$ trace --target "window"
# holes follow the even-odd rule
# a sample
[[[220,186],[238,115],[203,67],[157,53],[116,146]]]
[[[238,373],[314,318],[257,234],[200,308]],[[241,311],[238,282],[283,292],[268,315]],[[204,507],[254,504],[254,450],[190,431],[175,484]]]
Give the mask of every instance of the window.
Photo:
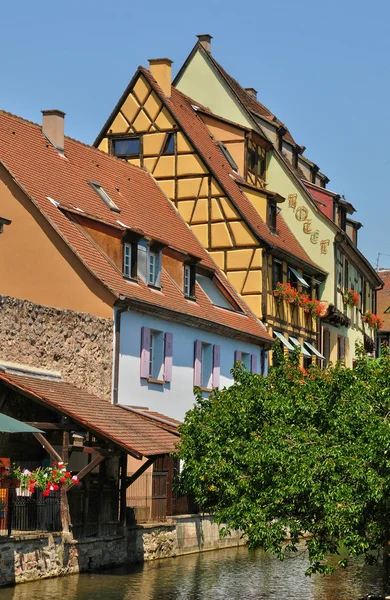
[[[148,284],[153,286],[160,287],[160,252],[149,249],[148,272]]]
[[[287,280],[290,281],[291,285],[293,285],[294,280],[297,285],[298,281],[306,290],[307,292],[310,288],[310,286],[302,275],[294,268],[290,266],[288,268],[288,276],[291,278]],[[296,287],[296,285],[293,286]]]
[[[146,284],[156,287],[160,287],[161,275],[161,252],[156,250],[151,249],[146,240],[142,240],[138,243],[137,260],[137,265],[138,275]]]
[[[277,219],[278,209],[275,202],[268,200],[267,211],[267,223],[272,232],[276,233],[276,229]]]
[[[195,265],[184,264],[184,294],[186,297],[193,298],[195,297]]]
[[[211,278],[196,273],[196,280],[204,292],[215,306],[232,310],[232,306],[225,297]]]
[[[337,341],[337,360],[339,361],[343,361],[345,357],[345,338],[342,336],[338,336]]]
[[[142,327],[141,332],[141,352],[140,359],[141,371],[140,375],[142,379],[152,380],[152,383],[163,383],[171,382],[172,378],[173,350],[173,335],[169,332],[164,333],[147,327]]]
[[[339,249],[337,249],[336,255],[336,259],[337,279],[337,284],[338,288],[342,288],[343,265],[343,257]]]
[[[281,261],[277,259],[273,259],[272,270],[272,289],[275,290],[278,283],[283,283],[283,265]]]
[[[238,172],[238,167],[234,160],[229,151],[226,147],[222,142],[218,141],[218,145],[221,151],[231,167],[234,171]]]
[[[346,216],[346,212],[343,208],[339,207],[338,218],[338,224],[340,228],[344,231],[346,231],[346,220],[347,222]]]
[[[247,148],[247,161],[248,181],[254,184],[263,183],[265,178],[266,166],[266,153],[265,149],[255,144],[249,140]]]
[[[162,152],[162,155],[171,155],[175,153],[175,134],[173,133],[168,133],[166,137],[166,138]]]
[[[235,357],[234,362],[241,362],[244,364],[245,368],[248,372],[254,373],[258,373],[258,368],[257,355],[239,351],[240,350],[235,350]]]
[[[111,210],[116,212],[120,212],[120,210],[113,200],[112,200],[99,183],[91,181],[88,182],[88,183]]]
[[[298,287],[298,279],[296,275],[296,271],[294,269],[294,271],[290,268],[288,268],[287,279],[291,286],[292,288],[293,286],[296,290]]]
[[[116,157],[121,158],[125,158],[138,157],[140,154],[140,146],[141,146],[139,137],[132,137],[128,138],[112,139],[113,148],[113,152]]]
[[[208,343],[200,340],[195,340],[194,349],[194,386],[200,387],[203,389],[208,390],[212,388],[219,387],[220,379],[220,345]]]
[[[350,285],[349,274],[349,265],[348,260],[345,259],[344,268],[344,287],[345,289],[349,289]]]
[[[123,248],[123,273],[125,277],[130,278],[131,276],[131,244],[125,242]]]

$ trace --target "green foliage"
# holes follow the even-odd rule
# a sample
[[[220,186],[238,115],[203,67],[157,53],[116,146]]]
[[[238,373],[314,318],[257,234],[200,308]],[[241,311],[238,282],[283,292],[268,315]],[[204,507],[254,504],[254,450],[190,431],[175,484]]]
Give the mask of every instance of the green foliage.
[[[180,456],[184,462],[181,479],[182,490],[193,494],[204,510],[213,513],[218,523],[226,523],[230,529],[241,529],[247,537],[249,546],[273,552],[282,560],[297,550],[297,543],[304,533],[310,564],[307,574],[332,572],[332,568],[327,564],[326,554],[339,554],[341,544],[349,557],[364,555],[369,562],[390,539],[389,509],[390,467],[390,358],[385,348],[380,359],[370,359],[359,349],[357,362],[353,371],[338,363],[324,371],[312,365],[306,375],[299,367],[299,350],[286,358],[278,344],[274,351],[274,365],[266,378],[246,372],[242,364],[237,364],[233,370],[235,382],[230,388],[214,392],[206,399],[198,392],[195,406],[187,415],[181,428]],[[346,567],[346,560],[339,560],[339,567]]]

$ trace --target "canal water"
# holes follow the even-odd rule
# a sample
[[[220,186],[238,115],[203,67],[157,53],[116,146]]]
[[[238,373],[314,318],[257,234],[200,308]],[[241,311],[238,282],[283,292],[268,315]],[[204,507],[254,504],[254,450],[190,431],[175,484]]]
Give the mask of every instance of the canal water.
[[[305,577],[304,573],[307,566],[307,558],[303,553],[282,563],[273,557],[260,551],[249,551],[245,548],[237,548],[161,560],[125,568],[121,568],[30,583],[0,590],[0,600],[281,600],[356,600],[369,593],[383,594],[390,589],[382,567],[369,567],[358,561],[353,562],[349,568],[331,576]]]

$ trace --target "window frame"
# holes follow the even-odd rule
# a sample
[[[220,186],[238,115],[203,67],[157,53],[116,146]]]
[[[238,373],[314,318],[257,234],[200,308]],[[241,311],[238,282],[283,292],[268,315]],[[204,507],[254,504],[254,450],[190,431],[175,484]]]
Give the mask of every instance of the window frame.
[[[164,141],[163,148],[162,146],[161,156],[170,156],[175,155],[176,149],[176,139],[175,132],[168,132]],[[168,148],[171,142],[172,139],[173,141],[173,147],[172,151],[168,150]]]
[[[189,299],[195,299],[195,282],[196,276],[195,269],[195,265],[190,263],[184,263],[183,267],[184,271],[183,280],[183,292],[185,297]],[[188,272],[188,277],[186,282],[186,276]]]
[[[267,224],[272,233],[276,233],[277,231],[277,221],[278,209],[277,204],[274,200],[268,199],[267,204]]]
[[[275,290],[278,283],[284,284],[283,283],[283,261],[279,260],[280,259],[273,258],[272,267],[272,290]],[[278,269],[276,271],[276,265],[278,265]],[[278,276],[281,275],[281,277]]]
[[[100,183],[96,181],[89,180],[88,183],[109,209],[114,212],[120,213],[120,209],[104,189]]]
[[[141,158],[142,152],[142,135],[127,135],[125,136],[116,136],[110,138],[112,147],[112,155],[117,158],[126,160],[128,159]],[[116,154],[115,150],[115,146],[116,142],[124,142],[130,140],[138,140],[139,144],[138,145],[138,152],[130,153],[122,153]]]

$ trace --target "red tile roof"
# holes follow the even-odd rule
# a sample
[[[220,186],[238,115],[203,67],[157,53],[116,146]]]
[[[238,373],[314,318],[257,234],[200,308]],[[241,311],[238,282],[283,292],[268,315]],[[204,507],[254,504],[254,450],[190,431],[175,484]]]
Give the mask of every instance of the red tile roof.
[[[240,176],[233,171],[217,144],[212,138],[208,129],[202,119],[192,107],[196,102],[176,89],[172,87],[170,98],[166,97],[155,80],[147,69],[140,67],[141,71],[158,93],[188,136],[197,150],[250,228],[256,234],[272,248],[276,248],[296,258],[318,272],[323,272],[321,268],[312,261],[290,230],[280,214],[277,218],[277,228],[279,235],[274,235],[260,216],[240,187]]]
[[[390,269],[384,269],[377,271],[377,273],[385,285],[382,289],[377,291],[377,313],[383,320],[383,324],[382,331],[390,331],[390,314],[386,314],[385,312],[390,306]]]
[[[271,337],[240,298],[150,175],[146,171],[70,138],[65,137],[65,157],[61,156],[42,133],[40,126],[4,112],[0,110],[0,161],[70,247],[94,276],[100,280],[118,298],[122,296],[158,309],[162,308],[198,319],[200,328],[206,323],[223,327],[225,335],[256,338],[271,342]],[[221,309],[213,305],[198,284],[196,290],[197,302],[189,302],[167,273],[162,271],[162,291],[153,290],[141,281],[137,284],[126,281],[118,269],[77,224],[58,207],[55,203],[80,209],[118,227],[118,220],[132,228],[140,229],[153,239],[163,240],[168,245],[200,258],[203,265],[214,271],[242,310],[242,314]],[[120,209],[120,213],[112,212],[87,182],[92,180],[99,183]]]
[[[0,372],[0,382],[34,399],[70,418],[96,435],[111,441],[127,452],[136,456],[142,456],[149,457],[169,453],[175,450],[178,439],[178,435],[153,423],[152,419],[127,411],[100,398],[61,380],[42,378],[34,376]]]

